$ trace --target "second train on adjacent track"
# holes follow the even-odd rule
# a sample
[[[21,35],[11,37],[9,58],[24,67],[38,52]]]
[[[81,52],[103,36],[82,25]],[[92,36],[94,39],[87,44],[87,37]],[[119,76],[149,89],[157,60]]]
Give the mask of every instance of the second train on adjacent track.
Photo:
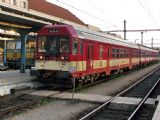
[[[140,66],[145,66],[148,64],[158,61],[158,51],[156,50],[127,41],[102,32],[97,32],[86,28],[68,25],[49,25],[40,29],[38,36],[36,47],[35,68],[36,72],[40,76],[42,81],[46,82],[50,82],[55,84],[66,85],[64,86],[72,85],[74,77],[76,85],[80,85],[84,84],[88,82],[93,82],[97,80],[101,76],[105,76],[118,73],[136,68]],[[34,71],[30,73],[35,73]]]

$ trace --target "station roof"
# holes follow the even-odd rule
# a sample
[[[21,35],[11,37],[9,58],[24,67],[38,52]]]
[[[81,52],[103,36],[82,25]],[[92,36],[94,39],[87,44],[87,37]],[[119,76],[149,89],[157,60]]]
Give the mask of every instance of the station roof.
[[[85,23],[83,22],[69,11],[68,10],[53,4],[48,2],[45,0],[28,0],[29,4],[28,2],[29,6],[29,9],[31,9],[41,12],[51,15],[67,20],[83,25],[85,25]]]

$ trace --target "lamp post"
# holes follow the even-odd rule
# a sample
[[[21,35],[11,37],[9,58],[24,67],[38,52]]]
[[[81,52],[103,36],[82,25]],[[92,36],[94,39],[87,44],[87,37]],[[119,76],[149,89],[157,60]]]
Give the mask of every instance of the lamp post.
[[[143,32],[141,32],[141,45],[143,45]]]

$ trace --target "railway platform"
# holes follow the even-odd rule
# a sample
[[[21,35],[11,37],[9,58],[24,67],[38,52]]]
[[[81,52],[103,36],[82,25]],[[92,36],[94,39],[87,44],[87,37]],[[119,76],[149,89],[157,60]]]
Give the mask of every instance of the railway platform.
[[[160,94],[157,98],[157,100],[156,100],[158,103],[156,110],[152,119],[153,120],[160,120],[160,113],[159,115],[160,111],[160,101],[159,103],[160,99]]]
[[[8,94],[10,94],[10,91],[12,88],[24,86],[30,86],[32,88],[37,87],[41,85],[37,80],[37,78],[33,76],[30,76],[30,70],[26,70],[26,72],[24,73],[20,73],[19,70],[14,70],[10,71],[1,71],[0,74],[0,95],[2,96]]]
[[[78,93],[74,93],[74,95],[73,99],[76,100],[78,100],[88,102],[99,103],[103,103],[112,98],[111,96],[98,95],[94,94],[88,94]],[[72,100],[72,96],[73,94],[70,92],[62,92],[62,93],[59,91],[55,91],[51,90],[53,91],[47,90],[40,90],[42,91],[37,91],[30,93],[31,95],[42,96],[48,97],[48,96],[52,98],[61,99],[68,100]],[[140,104],[138,103],[142,100],[140,98],[136,98],[124,97],[118,97],[118,99],[114,100],[113,103],[124,104],[131,104],[135,105]],[[155,99],[150,98],[144,103],[149,104],[155,104]]]

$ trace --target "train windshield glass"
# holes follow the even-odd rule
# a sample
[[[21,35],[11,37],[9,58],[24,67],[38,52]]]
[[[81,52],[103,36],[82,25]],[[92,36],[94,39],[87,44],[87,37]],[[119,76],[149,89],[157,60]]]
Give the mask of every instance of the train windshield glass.
[[[38,39],[38,52],[46,52],[54,54],[55,53],[65,52],[69,52],[69,37],[65,36],[39,36]]]

